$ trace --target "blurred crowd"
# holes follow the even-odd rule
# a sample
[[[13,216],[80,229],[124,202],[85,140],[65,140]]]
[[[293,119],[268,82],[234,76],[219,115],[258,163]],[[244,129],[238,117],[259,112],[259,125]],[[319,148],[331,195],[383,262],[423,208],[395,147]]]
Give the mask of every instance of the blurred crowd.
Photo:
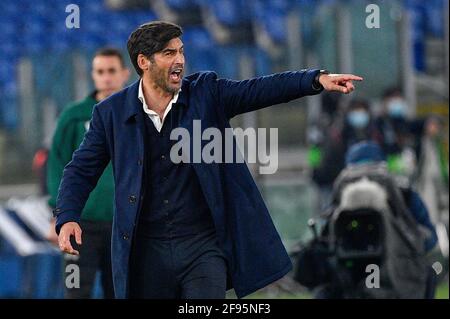
[[[401,90],[396,87],[386,89],[381,99],[381,104],[376,113],[375,108],[368,100],[358,98],[346,102],[339,100],[339,96],[334,94],[327,94],[322,97],[322,114],[319,121],[310,127],[308,136],[310,145],[308,156],[309,165],[312,169],[312,180],[319,186],[322,204],[328,202],[333,183],[345,165],[345,154],[352,145],[362,141],[372,141],[378,144],[386,155],[389,171],[404,178],[418,189],[428,207],[432,220],[436,222],[441,218],[440,212],[448,208],[448,188],[449,184],[448,167],[448,142],[446,138],[448,130],[446,124],[445,117],[435,114],[430,114],[424,117],[419,117],[413,114]]]
[[[448,198],[449,179],[448,172],[448,118],[431,112],[424,116],[416,116],[400,88],[390,87],[385,90],[378,105],[362,98],[346,99],[334,94],[323,94],[322,99],[322,113],[308,130],[309,143],[308,160],[312,178],[319,193],[316,218],[319,222],[320,232],[316,228],[314,219],[312,219],[314,239],[299,247],[296,278],[298,282],[316,291],[316,298],[434,298],[437,284],[441,280],[448,281],[448,219],[449,215]],[[384,291],[368,289],[366,280],[368,264],[380,265]]]

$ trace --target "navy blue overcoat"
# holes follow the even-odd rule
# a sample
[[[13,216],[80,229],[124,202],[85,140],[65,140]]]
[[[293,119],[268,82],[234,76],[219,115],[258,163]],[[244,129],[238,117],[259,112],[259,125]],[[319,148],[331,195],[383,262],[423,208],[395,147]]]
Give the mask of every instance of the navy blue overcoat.
[[[58,233],[63,224],[70,221],[79,222],[81,212],[90,193],[107,164],[112,161],[115,184],[115,206],[112,241],[112,264],[115,293],[117,298],[126,298],[128,294],[128,277],[130,252],[142,195],[144,140],[142,126],[144,115],[138,96],[139,80],[135,83],[99,103],[94,107],[90,126],[80,146],[74,153],[71,162],[65,167],[54,212],[57,217],[56,228]],[[243,297],[281,278],[292,269],[291,261],[275,228],[263,199],[245,163],[200,163],[192,163],[211,211],[221,247],[227,259],[228,267],[228,288],[234,287],[237,297]],[[319,70],[309,70],[286,72],[240,81],[221,79],[213,72],[201,72],[184,77],[182,84],[182,89],[175,107],[186,108],[179,123],[193,135],[193,120],[201,120],[201,130],[211,127],[218,128],[225,139],[225,129],[230,127],[229,120],[234,116],[309,95],[320,93],[312,84]],[[201,141],[202,145],[209,141]]]

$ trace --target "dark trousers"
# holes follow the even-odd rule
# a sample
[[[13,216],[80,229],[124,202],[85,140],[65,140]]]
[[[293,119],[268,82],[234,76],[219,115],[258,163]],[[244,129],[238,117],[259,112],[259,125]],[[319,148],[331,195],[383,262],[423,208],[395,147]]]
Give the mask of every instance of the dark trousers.
[[[215,230],[196,234],[172,238],[153,238],[138,234],[135,240],[131,261],[129,294],[130,298],[161,299],[224,299],[226,294],[226,287],[227,269],[225,257],[219,248],[217,242]]]
[[[65,297],[69,299],[82,299],[91,298],[97,271],[101,271],[101,282],[103,290],[104,299],[114,299],[114,294],[111,264],[111,240],[112,222],[92,221],[81,220],[82,233],[82,245],[78,246],[73,239],[71,241],[74,248],[80,252],[79,256],[66,255],[65,259],[66,269],[69,264],[74,264],[79,267],[80,277],[80,288],[65,288]]]
[[[428,269],[428,273],[427,278],[426,285],[425,299],[433,299],[435,298],[436,290],[438,282],[436,273],[434,269],[430,266]]]

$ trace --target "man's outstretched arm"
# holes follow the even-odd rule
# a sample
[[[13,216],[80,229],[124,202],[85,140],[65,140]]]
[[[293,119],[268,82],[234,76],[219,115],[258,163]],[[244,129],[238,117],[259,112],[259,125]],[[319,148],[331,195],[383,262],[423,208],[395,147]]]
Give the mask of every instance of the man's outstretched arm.
[[[231,118],[239,114],[256,110],[273,105],[287,102],[305,96],[318,94],[324,89],[328,91],[333,91],[346,94],[350,93],[355,89],[353,81],[363,81],[361,77],[349,74],[321,74],[319,69],[310,69],[312,70],[291,71],[264,76],[241,81],[237,81],[225,79],[215,79],[213,87],[218,100],[219,105],[223,108],[227,117]]]
[[[72,254],[79,254],[72,247],[70,243],[70,237],[75,236],[76,242],[81,245],[81,230],[79,226],[80,216],[91,191],[95,188],[98,180],[102,174],[110,159],[104,127],[97,105],[95,105],[89,129],[86,133],[80,147],[74,152],[72,160],[65,166],[59,189],[54,214],[56,218],[56,222],[55,229],[58,235],[59,248],[63,251]]]

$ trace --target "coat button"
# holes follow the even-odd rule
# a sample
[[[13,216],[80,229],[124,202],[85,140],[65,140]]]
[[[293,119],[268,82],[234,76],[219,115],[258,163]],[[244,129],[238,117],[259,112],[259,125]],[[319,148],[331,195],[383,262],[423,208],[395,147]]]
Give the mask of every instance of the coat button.
[[[53,210],[53,217],[57,217],[61,211],[61,209],[59,208],[57,208]]]
[[[135,203],[136,201],[136,196],[132,195],[130,196],[129,197],[129,202],[131,203]]]
[[[163,160],[167,157],[165,155],[161,155],[161,159]]]
[[[125,240],[129,240],[129,235],[125,234],[124,236],[123,234],[123,239]]]
[[[169,200],[165,199],[164,202],[164,204],[168,204],[169,202]]]

